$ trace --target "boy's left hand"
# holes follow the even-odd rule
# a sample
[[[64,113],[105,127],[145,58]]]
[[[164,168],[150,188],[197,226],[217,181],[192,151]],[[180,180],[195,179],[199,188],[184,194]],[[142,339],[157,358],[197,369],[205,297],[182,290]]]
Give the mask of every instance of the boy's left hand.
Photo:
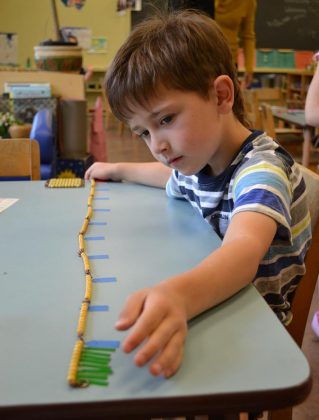
[[[162,375],[167,378],[173,375],[178,369],[182,361],[184,350],[184,344],[187,332],[187,318],[185,305],[180,296],[172,290],[168,282],[163,282],[151,288],[143,289],[135,293],[128,298],[124,308],[116,324],[117,330],[125,330],[133,326],[131,331],[123,343],[123,350],[128,353],[132,351],[143,342],[141,349],[137,352],[134,359],[137,366],[142,367],[153,358],[148,370],[155,376]]]

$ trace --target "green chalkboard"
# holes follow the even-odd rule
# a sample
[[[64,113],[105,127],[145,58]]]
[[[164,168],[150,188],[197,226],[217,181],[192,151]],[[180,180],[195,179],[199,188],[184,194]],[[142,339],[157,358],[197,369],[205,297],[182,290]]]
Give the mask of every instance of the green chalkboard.
[[[319,0],[257,0],[257,6],[255,27],[256,33],[256,42],[257,48],[267,48],[305,50],[319,50]],[[132,12],[132,27],[147,17],[153,15],[156,9],[163,10],[170,4],[175,3],[171,0],[145,0],[143,3],[143,8],[141,12]],[[200,5],[200,0],[196,2]]]
[[[142,10],[137,12],[133,11],[131,13],[131,17],[132,27],[133,27],[140,22],[146,18],[154,14],[157,10],[160,11],[175,10],[187,8],[197,9],[204,12],[213,18],[214,14],[214,5],[213,0],[145,0],[141,3],[143,4]]]
[[[285,48],[299,50],[319,50],[319,0],[257,0],[256,27],[256,43],[258,48]]]

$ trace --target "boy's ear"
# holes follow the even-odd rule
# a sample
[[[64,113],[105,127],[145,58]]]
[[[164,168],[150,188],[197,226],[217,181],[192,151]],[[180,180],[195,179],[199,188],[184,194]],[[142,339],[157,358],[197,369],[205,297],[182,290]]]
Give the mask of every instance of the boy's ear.
[[[210,87],[213,91],[219,112],[223,114],[226,114],[232,111],[233,106],[234,102],[234,86],[232,81],[230,77],[226,75],[222,75],[214,79],[210,85]]]

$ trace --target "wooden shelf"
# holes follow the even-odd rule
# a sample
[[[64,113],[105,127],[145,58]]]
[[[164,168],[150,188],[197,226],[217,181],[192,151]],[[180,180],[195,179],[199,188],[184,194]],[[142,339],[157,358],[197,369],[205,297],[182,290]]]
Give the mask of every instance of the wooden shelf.
[[[298,95],[298,100],[303,103],[306,98],[308,88],[314,73],[314,69],[276,68],[256,67],[254,70],[254,81],[255,79],[260,82],[261,87],[277,87],[281,88],[284,97],[286,101],[296,101]],[[243,73],[245,69],[239,68],[239,73]]]
[[[90,94],[90,93],[94,94],[92,93],[101,93],[102,91],[102,89],[96,88],[87,88],[86,87],[85,92]]]
[[[261,67],[258,67],[254,68],[253,73],[261,73],[270,74],[275,73],[273,74],[278,74],[307,75],[312,75],[314,74],[314,70],[301,69],[291,68],[292,69],[286,68],[275,68]],[[239,68],[238,71],[240,73],[244,73],[246,69],[242,68]]]

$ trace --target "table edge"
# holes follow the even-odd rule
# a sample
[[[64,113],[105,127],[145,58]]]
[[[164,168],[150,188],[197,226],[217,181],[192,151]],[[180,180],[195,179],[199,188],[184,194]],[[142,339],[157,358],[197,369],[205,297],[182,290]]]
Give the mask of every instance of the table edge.
[[[94,401],[90,402],[51,404],[28,405],[0,407],[0,416],[2,420],[22,420],[31,415],[33,420],[46,418],[46,420],[56,420],[57,414],[61,420],[80,420],[84,419],[97,420],[102,418],[127,419],[128,413],[131,420],[144,418],[148,419],[153,416],[166,416],[213,414],[220,414],[225,413],[225,407],[229,406],[229,412],[232,413],[244,411],[249,412],[275,410],[297,405],[304,401],[310,393],[312,386],[312,377],[310,373],[308,377],[304,382],[292,387],[277,390],[245,392],[232,394],[228,393],[213,395],[202,395],[194,396],[128,399],[122,400]],[[228,403],[230,398],[232,402]]]

